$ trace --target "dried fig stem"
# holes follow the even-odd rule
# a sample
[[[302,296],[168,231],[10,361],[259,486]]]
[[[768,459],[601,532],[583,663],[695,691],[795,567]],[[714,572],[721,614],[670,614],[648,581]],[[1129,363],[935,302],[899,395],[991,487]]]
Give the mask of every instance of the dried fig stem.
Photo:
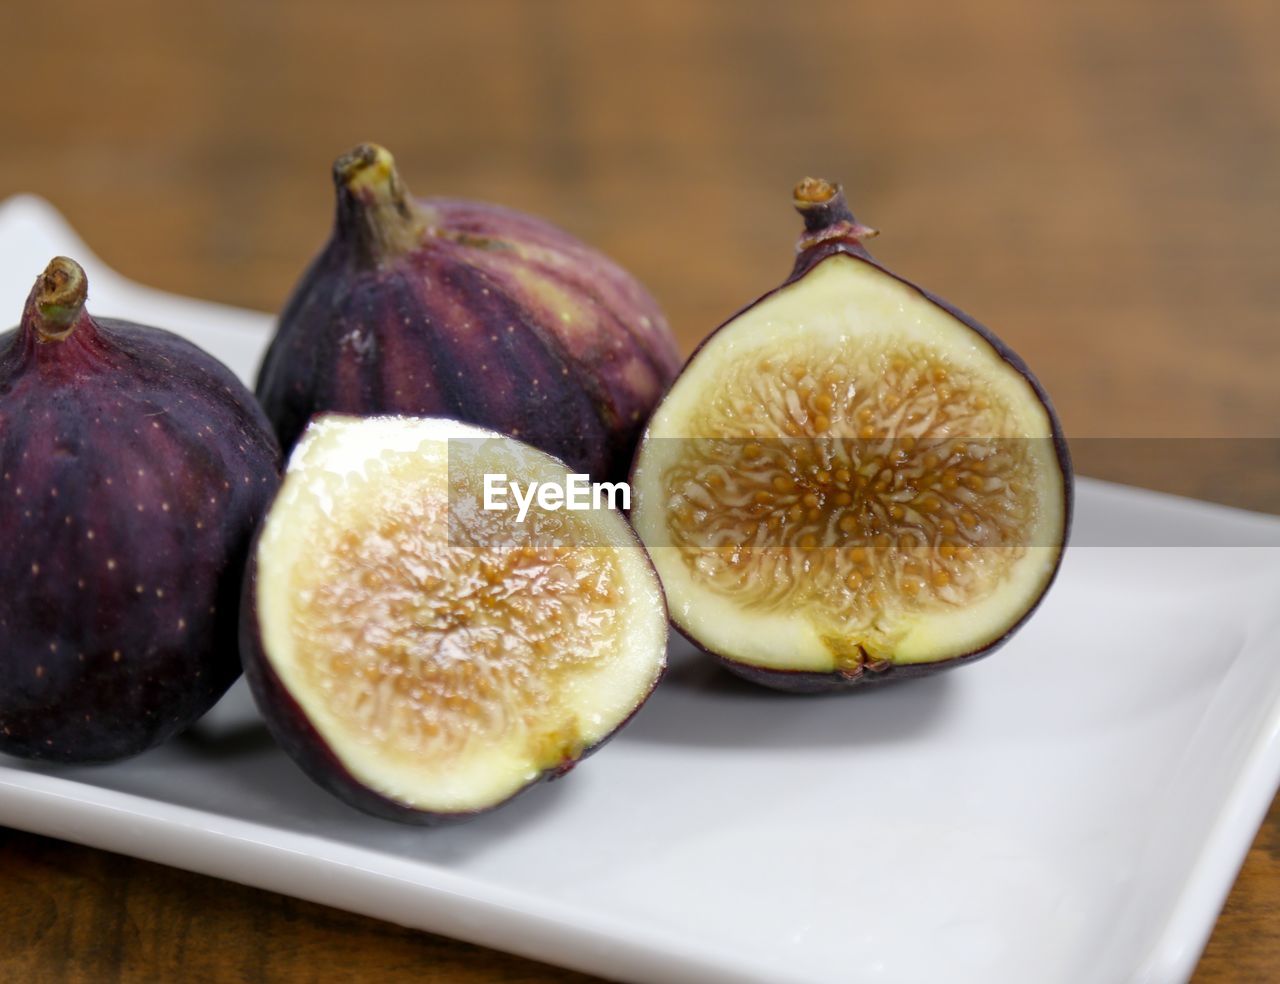
[[[848,206],[841,186],[819,178],[806,177],[796,185],[793,195],[795,207],[805,221],[805,231],[796,248],[803,251],[821,243],[837,240],[847,241],[855,244],[878,235],[878,231],[857,221]]]
[[[70,258],[58,256],[51,261],[34,286],[31,297],[37,339],[41,342],[54,342],[63,340],[71,333],[83,312],[87,294],[87,278],[82,267]]]
[[[412,250],[420,244],[430,224],[423,210],[412,198],[398,174],[392,155],[379,145],[364,143],[338,158],[333,169],[338,200],[337,213],[337,238],[354,250],[358,262],[375,266]]]

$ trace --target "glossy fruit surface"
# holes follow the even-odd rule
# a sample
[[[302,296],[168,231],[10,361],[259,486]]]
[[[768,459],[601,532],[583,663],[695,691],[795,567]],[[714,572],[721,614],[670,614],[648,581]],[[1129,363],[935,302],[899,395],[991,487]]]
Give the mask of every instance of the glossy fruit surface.
[[[277,740],[314,780],[360,810],[392,819],[428,825],[467,817],[501,804],[539,779],[560,776],[614,733],[645,701],[665,666],[667,616],[659,583],[645,551],[620,513],[610,508],[582,511],[532,509],[527,515],[483,509],[483,474],[502,475],[521,483],[565,483],[567,467],[544,453],[488,430],[445,419],[322,415],[310,425],[291,457],[283,485],[253,552],[242,633],[247,675],[258,704]]]
[[[645,289],[617,264],[547,222],[497,205],[449,199],[416,200],[407,192],[386,150],[363,144],[334,164],[338,212],[332,236],[294,291],[260,371],[257,391],[287,450],[314,413],[442,415],[486,426],[541,448],[599,479],[623,476],[644,423],[679,366],[678,353],[662,313]]]
[[[89,316],[84,307],[88,287],[84,272],[73,260],[54,258],[31,292],[19,327],[0,335],[0,637],[0,751],[24,757],[77,762],[114,760],[142,752],[190,724],[208,709],[239,674],[236,633],[239,589],[249,542],[278,482],[279,451],[272,430],[252,396],[224,365],[184,339],[163,330]]]
[[[874,262],[862,244],[874,232],[853,219],[837,186],[810,179],[796,188],[796,206],[806,221],[794,270],[785,283],[736,315],[704,342],[652,417],[635,464],[632,520],[655,559],[677,627],[737,673],[769,686],[801,691],[823,690],[950,667],[995,651],[1031,614],[1057,573],[1071,518],[1071,469],[1061,428],[1043,389],[1022,360],[978,322]]]

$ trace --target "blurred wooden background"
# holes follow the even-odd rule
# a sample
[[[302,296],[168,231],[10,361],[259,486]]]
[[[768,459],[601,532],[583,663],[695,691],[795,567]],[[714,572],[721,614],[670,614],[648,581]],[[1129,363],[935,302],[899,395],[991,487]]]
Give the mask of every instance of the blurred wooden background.
[[[686,350],[734,309],[777,282],[788,268],[797,223],[788,206],[791,183],[808,172],[843,180],[860,218],[884,231],[873,247],[882,259],[990,323],[1038,369],[1072,436],[1274,437],[1280,429],[1280,58],[1280,7],[1271,0],[1185,0],[935,3],[595,2],[345,3],[226,0],[201,15],[182,5],[64,1],[55,5],[6,5],[0,12],[0,196],[26,190],[51,198],[106,261],[127,276],[170,290],[272,311],[326,234],[331,218],[329,161],[353,143],[371,138],[392,148],[417,193],[484,197],[543,214],[609,252],[643,279],[665,305]],[[562,981],[569,975],[533,963],[278,897],[15,832],[0,831],[0,977],[9,980],[293,980]],[[1280,980],[1280,819],[1273,808],[1201,963],[1201,981]],[[1277,460],[1236,453],[1230,467],[1166,467],[1107,455],[1105,442],[1087,443],[1084,471],[1277,511]]]

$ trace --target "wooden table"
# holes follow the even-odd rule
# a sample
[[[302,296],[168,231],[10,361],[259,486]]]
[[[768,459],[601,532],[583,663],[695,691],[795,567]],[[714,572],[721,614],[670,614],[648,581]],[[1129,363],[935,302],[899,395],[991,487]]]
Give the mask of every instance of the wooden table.
[[[1271,0],[1189,0],[858,4],[729,2],[356,4],[319,0],[298,7],[226,0],[203,18],[180,6],[65,2],[1,15],[0,192],[37,191],[57,203],[105,260],[127,275],[169,290],[274,310],[330,225],[329,159],[361,139],[387,143],[418,193],[487,197],[547,215],[622,260],[662,299],[686,349],[740,304],[775,284],[788,265],[796,221],[788,206],[790,184],[808,172],[844,180],[860,217],[885,231],[874,245],[882,259],[994,324],[1039,371],[1072,435],[1272,436],[1280,419],[1280,58],[1280,8]],[[7,980],[288,980],[565,981],[570,975],[516,958],[217,881],[6,830],[0,833],[0,978]],[[1280,813],[1273,807],[1218,924],[1197,980],[1280,980]],[[1275,465],[1238,454],[1230,469],[1188,467],[1156,474],[1098,451],[1083,470],[1280,512]]]

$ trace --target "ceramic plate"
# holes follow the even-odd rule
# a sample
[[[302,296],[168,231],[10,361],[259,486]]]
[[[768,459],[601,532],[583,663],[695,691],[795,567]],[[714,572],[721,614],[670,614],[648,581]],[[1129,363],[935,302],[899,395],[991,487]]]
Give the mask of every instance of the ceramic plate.
[[[671,672],[653,698],[616,740],[563,781],[537,787],[509,807],[454,829],[423,830],[365,818],[314,787],[270,741],[240,686],[192,733],[124,765],[55,769],[0,759],[0,823],[250,884],[615,978],[638,981],[882,982],[1175,981],[1188,977],[1280,777],[1280,520],[1085,480],[1080,482],[1076,540],[1054,589],[1027,628],[998,656],[953,674],[843,696],[795,698],[751,688],[714,669],[680,642],[673,643]],[[14,323],[28,288],[53,253],[80,258],[90,274],[92,311],[179,329],[249,378],[267,338],[269,317],[166,295],[131,284],[100,264],[47,203],[22,197],[0,206],[0,315]]]

